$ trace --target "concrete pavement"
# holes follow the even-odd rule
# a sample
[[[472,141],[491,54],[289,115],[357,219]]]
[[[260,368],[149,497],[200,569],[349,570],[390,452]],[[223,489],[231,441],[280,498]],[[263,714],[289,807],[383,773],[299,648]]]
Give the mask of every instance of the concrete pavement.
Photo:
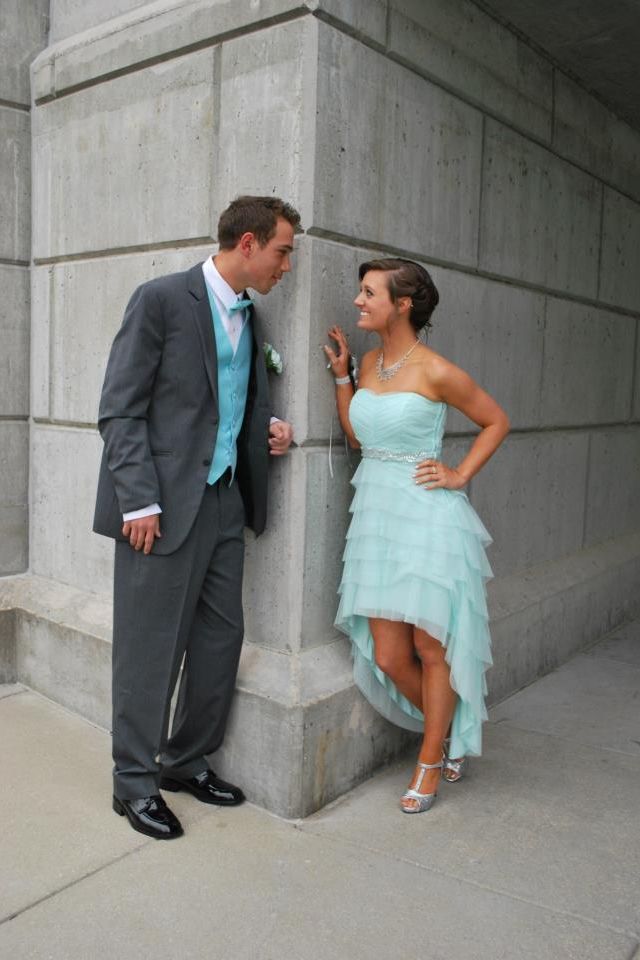
[[[486,730],[485,756],[473,762],[468,778],[458,785],[443,784],[437,804],[430,813],[409,817],[399,812],[397,800],[411,774],[411,757],[391,767],[315,815],[297,822],[280,820],[250,804],[234,810],[207,808],[186,795],[170,795],[170,803],[185,825],[186,836],[171,843],[158,843],[133,832],[110,809],[109,735],[62,708],[17,685],[0,688],[0,810],[0,957],[15,960],[142,960],[250,958],[254,960],[441,960],[453,958],[468,960],[640,960],[640,621],[623,627],[555,671],[495,707]]]

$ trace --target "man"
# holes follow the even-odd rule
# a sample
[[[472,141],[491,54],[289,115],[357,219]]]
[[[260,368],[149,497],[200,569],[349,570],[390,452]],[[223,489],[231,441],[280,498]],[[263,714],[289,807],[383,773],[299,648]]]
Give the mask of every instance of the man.
[[[113,657],[113,704],[114,810],[140,832],[162,840],[182,835],[181,825],[158,792],[185,790],[203,802],[235,806],[245,798],[241,790],[217,777],[205,760],[222,742],[234,687],[243,635],[241,596],[245,523],[259,535],[265,527],[268,456],[285,454],[293,438],[290,424],[271,418],[261,329],[246,287],[266,295],[289,269],[299,214],[278,198],[244,196],[233,201],[219,219],[219,254],[187,271],[150,280],[134,292],[111,350],[102,393],[98,424],[104,443],[94,524],[95,532],[115,538]],[[171,733],[168,729],[170,703],[183,658],[184,662]]]

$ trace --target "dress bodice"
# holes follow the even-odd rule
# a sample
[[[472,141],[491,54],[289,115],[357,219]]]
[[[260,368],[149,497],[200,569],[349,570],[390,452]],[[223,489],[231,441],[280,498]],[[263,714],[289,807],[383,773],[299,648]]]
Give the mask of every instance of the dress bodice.
[[[370,451],[376,451],[374,455],[383,458],[386,452],[391,460],[394,454],[402,454],[418,459],[440,457],[446,419],[447,407],[444,403],[430,400],[418,393],[405,391],[378,393],[361,387],[354,395],[350,405],[349,416],[352,427],[365,455]]]

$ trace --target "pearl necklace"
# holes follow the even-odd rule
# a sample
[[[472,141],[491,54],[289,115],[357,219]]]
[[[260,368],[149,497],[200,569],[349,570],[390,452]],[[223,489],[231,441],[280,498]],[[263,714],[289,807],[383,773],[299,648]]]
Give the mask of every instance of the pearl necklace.
[[[421,342],[417,338],[415,342],[405,354],[405,355],[393,364],[385,369],[383,369],[383,351],[381,348],[376,362],[376,372],[378,380],[383,381],[387,381],[393,377],[405,363],[415,348]]]

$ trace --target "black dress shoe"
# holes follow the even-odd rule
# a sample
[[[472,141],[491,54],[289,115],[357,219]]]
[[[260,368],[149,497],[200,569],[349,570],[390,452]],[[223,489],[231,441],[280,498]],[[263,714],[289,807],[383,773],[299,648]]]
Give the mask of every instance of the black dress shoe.
[[[178,819],[167,806],[160,794],[148,797],[132,799],[119,799],[113,796],[113,810],[121,816],[126,816],[133,829],[141,833],[156,839],[172,839],[183,835],[183,829]]]
[[[228,806],[239,805],[246,799],[241,789],[221,779],[211,770],[207,770],[195,777],[187,779],[180,779],[163,775],[160,780],[160,788],[168,791],[175,792],[182,790],[186,790],[199,800],[206,803]]]

